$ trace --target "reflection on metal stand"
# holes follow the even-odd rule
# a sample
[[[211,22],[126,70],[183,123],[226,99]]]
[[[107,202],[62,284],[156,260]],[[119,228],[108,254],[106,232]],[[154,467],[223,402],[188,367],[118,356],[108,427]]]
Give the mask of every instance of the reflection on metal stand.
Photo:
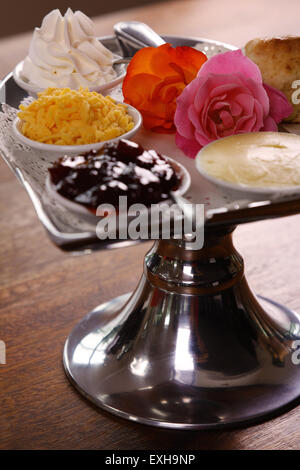
[[[257,299],[250,290],[244,275],[243,260],[232,244],[233,226],[228,225],[221,228],[206,228],[204,247],[200,250],[189,250],[184,240],[158,240],[145,257],[143,275],[135,293],[122,296],[98,307],[76,326],[65,345],[64,363],[67,374],[78,390],[100,407],[127,419],[157,426],[182,429],[204,429],[254,421],[282,409],[299,397],[300,368],[292,362],[293,342],[300,338],[300,318],[288,309],[266,299]]]

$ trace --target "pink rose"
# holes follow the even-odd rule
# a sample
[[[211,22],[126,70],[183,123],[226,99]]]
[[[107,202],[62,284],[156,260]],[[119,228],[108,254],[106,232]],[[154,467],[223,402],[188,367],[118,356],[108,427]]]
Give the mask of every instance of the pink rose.
[[[217,55],[208,60],[201,68],[197,76],[183,91],[177,100],[177,106],[174,119],[176,130],[176,145],[189,157],[194,158],[199,150],[211,141],[230,135],[258,131],[278,131],[277,124],[284,118],[290,115],[293,109],[283,93],[269,86],[263,84],[259,68],[239,50]]]

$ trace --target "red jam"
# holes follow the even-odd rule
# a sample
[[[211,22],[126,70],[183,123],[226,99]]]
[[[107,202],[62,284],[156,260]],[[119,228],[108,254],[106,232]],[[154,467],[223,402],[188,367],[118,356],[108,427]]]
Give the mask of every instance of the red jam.
[[[123,139],[115,143],[107,144],[98,152],[92,151],[84,155],[72,156],[64,156],[58,159],[49,170],[52,183],[59,194],[73,201],[84,205],[95,210],[100,204],[108,203],[117,207],[119,202],[119,196],[127,196],[127,205],[141,203],[147,206],[158,203],[170,198],[170,192],[176,190],[180,183],[180,178],[171,164],[161,155],[154,150],[146,150],[138,144]]]

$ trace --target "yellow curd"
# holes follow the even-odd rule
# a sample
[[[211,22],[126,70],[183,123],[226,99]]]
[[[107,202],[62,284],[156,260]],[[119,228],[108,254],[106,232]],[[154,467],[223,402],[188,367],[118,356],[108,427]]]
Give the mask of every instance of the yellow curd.
[[[43,92],[38,94],[38,98],[27,106],[20,104],[18,116],[22,121],[22,133],[28,138],[42,143],[60,145],[82,145],[104,141],[118,137],[131,130],[134,126],[133,118],[128,114],[126,105],[117,103],[109,96],[104,96],[95,92],[91,92],[87,89],[72,90],[68,88],[49,88]]]

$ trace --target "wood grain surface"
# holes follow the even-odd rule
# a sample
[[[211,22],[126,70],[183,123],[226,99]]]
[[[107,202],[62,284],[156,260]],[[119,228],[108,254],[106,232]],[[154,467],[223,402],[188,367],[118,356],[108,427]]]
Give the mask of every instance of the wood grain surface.
[[[0,449],[7,449],[183,449],[300,449],[300,407],[294,409],[274,419],[255,426],[227,431],[200,432],[190,431],[167,431],[130,423],[99,410],[79,395],[68,382],[62,369],[62,350],[66,337],[74,325],[90,310],[100,303],[134,288],[141,273],[143,257],[151,245],[147,243],[123,250],[109,251],[75,257],[63,253],[51,244],[36,216],[28,197],[6,165],[0,161],[0,339],[5,341],[7,349],[7,365],[0,365]],[[296,33],[299,28],[299,2],[288,1],[289,8],[285,15],[281,1],[253,0],[249,2],[203,0],[172,2],[105,16],[97,19],[97,33],[109,34],[115,22],[124,19],[138,19],[149,23],[160,33],[204,36],[240,45],[253,36],[268,34]],[[239,227],[235,234],[236,246],[244,257],[249,282],[256,292],[270,297],[300,312],[299,278],[300,274],[299,240],[300,236],[300,215],[264,222],[259,222]],[[7,73],[18,59],[23,57],[28,46],[29,35],[0,42],[1,74]],[[268,23],[264,12],[269,8]]]

